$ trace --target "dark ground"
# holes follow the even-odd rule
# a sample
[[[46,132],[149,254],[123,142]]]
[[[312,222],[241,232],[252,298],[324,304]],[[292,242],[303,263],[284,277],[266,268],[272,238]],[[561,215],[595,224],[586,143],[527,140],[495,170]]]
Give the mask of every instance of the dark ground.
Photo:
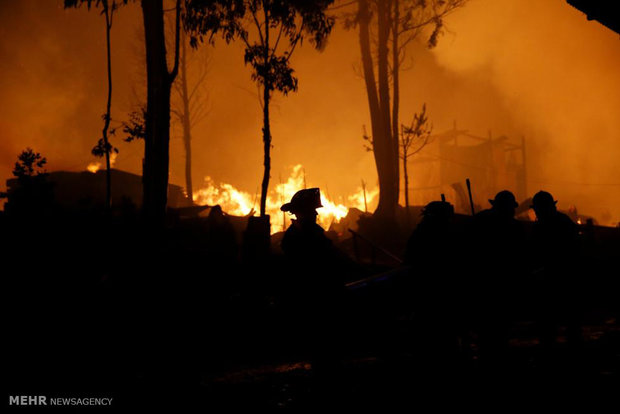
[[[532,309],[522,309],[500,323],[509,328],[509,347],[490,363],[480,351],[476,335],[466,329],[458,330],[458,345],[444,358],[426,355],[428,339],[441,330],[418,321],[406,306],[393,305],[404,297],[383,286],[370,287],[367,292],[348,295],[337,338],[340,362],[318,371],[314,366],[307,327],[283,303],[282,279],[290,276],[290,270],[278,255],[253,264],[213,256],[203,228],[176,223],[162,235],[152,235],[133,219],[115,218],[102,225],[100,219],[72,217],[18,221],[1,218],[3,245],[1,251],[5,324],[3,335],[4,372],[8,395],[113,396],[116,408],[133,407],[136,411],[166,407],[184,409],[196,407],[215,412],[248,409],[308,408],[323,409],[342,404],[347,410],[430,407],[434,410],[491,404],[502,410],[543,396],[554,404],[569,403],[587,395],[591,404],[617,394],[620,371],[620,331],[617,234],[611,228],[590,248],[575,305],[582,341],[577,344],[566,343],[566,326],[560,325],[552,347],[541,346]]]

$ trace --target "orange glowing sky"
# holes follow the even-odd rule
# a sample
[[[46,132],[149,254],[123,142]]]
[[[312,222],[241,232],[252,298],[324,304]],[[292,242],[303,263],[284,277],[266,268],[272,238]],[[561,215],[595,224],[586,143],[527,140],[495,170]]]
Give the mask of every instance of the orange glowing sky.
[[[402,74],[402,122],[426,101],[435,132],[451,128],[455,119],[459,127],[483,136],[489,131],[510,136],[525,136],[528,141],[528,186],[530,194],[543,188],[553,192],[562,207],[575,203],[583,213],[599,216],[607,210],[615,222],[620,221],[620,76],[620,36],[584,15],[561,0],[474,0],[447,19],[447,33],[432,52],[414,44],[410,51],[410,69]],[[47,156],[50,169],[84,170],[94,159],[89,153],[100,134],[106,94],[105,71],[104,24],[97,12],[63,9],[61,0],[5,2],[0,0],[0,134],[0,190],[19,152],[28,145]],[[338,24],[322,54],[304,46],[292,61],[299,78],[299,92],[286,97],[276,96],[272,111],[273,157],[272,184],[277,185],[279,173],[285,180],[294,165],[304,165],[309,185],[327,188],[335,200],[355,192],[363,178],[372,186],[376,181],[373,157],[362,148],[362,125],[369,123],[364,84],[359,74],[359,49],[355,32],[348,32]],[[206,88],[209,92],[210,115],[194,130],[194,184],[198,188],[206,175],[254,194],[262,177],[261,111],[248,68],[243,65],[242,46],[217,42],[215,48],[208,47],[211,63]],[[139,46],[140,8],[137,2],[122,8],[116,16],[112,34],[114,87],[112,117],[120,122],[135,105],[141,69],[136,51]],[[120,151],[115,167],[140,173],[142,143],[123,143],[118,136],[114,141]],[[172,133],[170,182],[184,183],[183,146],[178,133]]]

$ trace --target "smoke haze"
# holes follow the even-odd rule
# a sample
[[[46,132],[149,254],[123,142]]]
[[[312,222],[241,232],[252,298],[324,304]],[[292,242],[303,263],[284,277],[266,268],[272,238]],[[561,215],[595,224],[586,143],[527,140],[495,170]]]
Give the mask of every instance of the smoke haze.
[[[402,74],[401,122],[406,122],[425,102],[436,133],[457,126],[478,135],[492,134],[527,138],[529,194],[544,188],[553,193],[562,209],[574,203],[581,212],[599,217],[607,211],[614,222],[620,219],[620,145],[618,141],[620,98],[620,41],[619,36],[560,0],[474,0],[447,18],[447,32],[432,51],[415,44],[408,51],[407,71]],[[87,8],[64,10],[61,1],[4,1],[0,1],[0,134],[0,181],[9,178],[17,154],[28,145],[48,158],[48,170],[84,170],[95,158],[89,153],[101,133],[106,94],[105,31],[103,17]],[[299,78],[299,91],[286,97],[275,95],[272,116],[273,151],[272,184],[285,179],[294,165],[303,164],[309,186],[320,186],[337,202],[355,192],[363,178],[372,187],[377,184],[373,156],[363,148],[362,125],[370,126],[364,83],[359,74],[360,55],[356,32],[336,26],[323,53],[306,45],[294,53],[293,65]],[[243,46],[236,44],[228,45],[218,40],[214,48],[207,45],[211,64],[205,85],[209,98],[210,113],[193,131],[193,183],[198,189],[206,175],[252,194],[258,190],[262,176],[261,110],[256,87],[250,80],[250,69],[243,65]],[[113,97],[112,116],[117,126],[136,105],[135,91],[141,69],[136,53],[136,37],[141,25],[141,11],[138,2],[122,7],[115,16],[112,32]],[[119,129],[112,141],[121,150],[114,167],[136,173],[141,171],[143,143],[124,143]],[[184,151],[180,134],[172,132],[170,182],[184,183]],[[423,186],[413,177],[413,186]]]

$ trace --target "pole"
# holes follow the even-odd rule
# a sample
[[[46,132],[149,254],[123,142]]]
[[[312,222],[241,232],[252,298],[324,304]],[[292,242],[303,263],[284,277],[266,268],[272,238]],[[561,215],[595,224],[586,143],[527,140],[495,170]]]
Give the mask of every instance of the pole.
[[[475,215],[475,211],[474,206],[471,188],[470,178],[466,178],[466,182],[468,193],[471,211],[472,212],[472,216]]]
[[[282,231],[284,232],[286,229],[286,212],[283,211],[282,214],[283,223],[282,224]],[[282,190],[282,180],[281,173],[279,173],[279,179],[280,187]],[[280,204],[283,205],[283,195],[281,191],[279,195],[280,197]]]
[[[361,180],[363,192],[364,202],[365,213],[369,212],[368,211],[367,202],[366,190],[366,186],[364,181],[363,179]]]

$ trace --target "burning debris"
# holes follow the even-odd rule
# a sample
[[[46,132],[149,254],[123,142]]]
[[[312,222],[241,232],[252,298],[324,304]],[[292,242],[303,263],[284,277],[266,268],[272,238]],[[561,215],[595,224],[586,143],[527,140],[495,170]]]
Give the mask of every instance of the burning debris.
[[[220,205],[228,214],[240,216],[250,216],[254,215],[258,201],[258,194],[254,195],[237,189],[230,184],[224,183],[217,185],[211,177],[206,177],[204,187],[194,192],[193,201],[199,205]],[[288,222],[286,214],[279,210],[283,200],[289,200],[299,190],[305,188],[303,166],[298,163],[293,169],[287,180],[275,186],[267,196],[267,212],[271,217],[271,233],[285,230]],[[321,202],[323,206],[319,212],[318,222],[323,228],[328,229],[332,223],[340,221],[347,215],[349,208],[355,208],[364,211],[367,206],[375,206],[378,193],[378,187],[368,191],[360,187],[356,193],[348,196],[346,205],[333,201],[322,192],[321,197]]]

